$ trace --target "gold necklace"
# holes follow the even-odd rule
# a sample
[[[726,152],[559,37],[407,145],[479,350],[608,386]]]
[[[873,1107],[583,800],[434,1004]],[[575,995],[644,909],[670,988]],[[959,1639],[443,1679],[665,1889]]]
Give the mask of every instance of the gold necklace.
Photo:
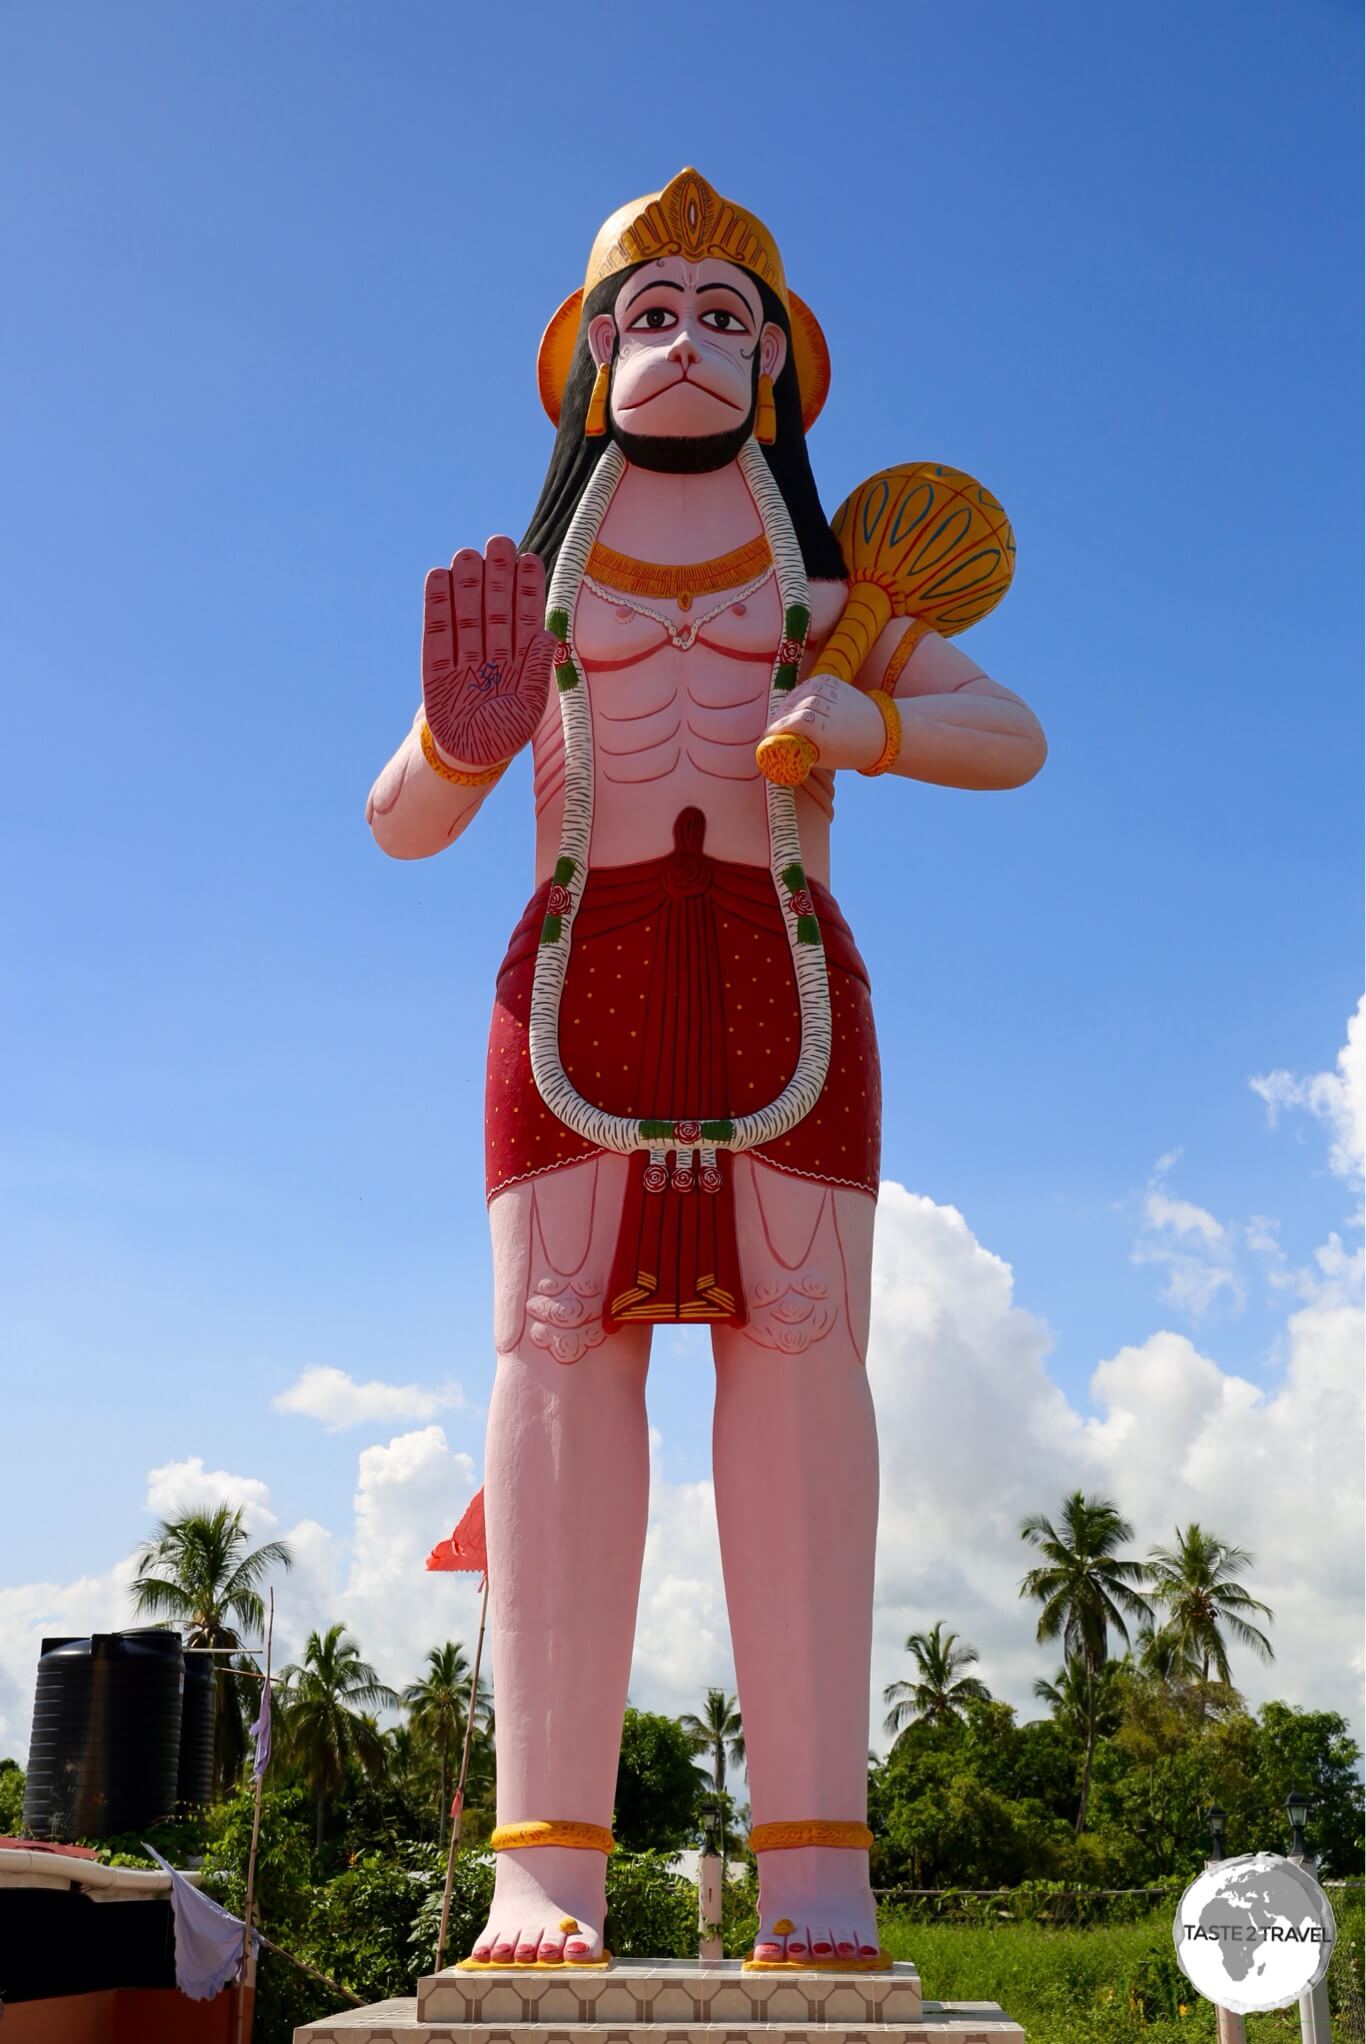
[[[585,570],[581,584],[607,603],[622,606],[657,623],[667,634],[674,647],[682,651],[690,650],[705,627],[732,606],[741,605],[775,574],[772,561],[757,576],[737,588],[729,589],[722,602],[680,625],[619,588],[610,588],[598,582]],[[688,607],[680,597],[680,607]]]
[[[680,609],[689,611],[696,596],[731,590],[771,568],[773,557],[767,537],[763,534],[721,556],[689,564],[676,565],[641,562],[595,542],[586,566],[594,580],[618,592],[676,601]]]

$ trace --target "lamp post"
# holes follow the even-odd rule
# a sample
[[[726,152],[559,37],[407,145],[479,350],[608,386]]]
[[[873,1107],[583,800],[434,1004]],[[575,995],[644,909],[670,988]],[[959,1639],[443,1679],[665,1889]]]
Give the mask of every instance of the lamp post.
[[[1212,1839],[1212,1858],[1215,1863],[1221,1862],[1227,1855],[1225,1848],[1226,1840],[1225,1835],[1226,1813],[1219,1805],[1212,1805],[1207,1813],[1207,1820]]]
[[[1242,2015],[1216,2005],[1216,2036],[1219,2044],[1246,2044],[1246,2025]],[[1206,1813],[1212,1841],[1212,1855],[1206,1862],[1207,1867],[1218,1866],[1226,1857],[1226,1812],[1215,1803]]]
[[[1298,2004],[1302,2044],[1331,2044],[1331,2018],[1326,1978],[1301,1996]],[[1285,1807],[1291,1826],[1290,1858],[1312,1876],[1316,1874],[1317,1858],[1306,1845],[1305,1828],[1312,1804],[1310,1798],[1299,1789],[1292,1789],[1286,1800]]]
[[[698,1869],[698,1894],[699,1960],[703,1963],[718,1963],[724,1954],[720,1933],[722,1916],[722,1864],[717,1848],[721,1812],[713,1799],[707,1798],[702,1801],[700,1812],[703,1840]]]
[[[1292,1789],[1286,1800],[1285,1807],[1291,1824],[1292,1836],[1289,1856],[1302,1861],[1309,1859],[1305,1839],[1305,1826],[1311,1805],[1308,1797],[1301,1791]]]

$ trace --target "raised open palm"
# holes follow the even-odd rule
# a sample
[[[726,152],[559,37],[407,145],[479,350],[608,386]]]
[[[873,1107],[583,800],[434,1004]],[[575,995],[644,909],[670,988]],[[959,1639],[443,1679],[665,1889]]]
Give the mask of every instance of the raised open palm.
[[[448,569],[432,569],[425,580],[422,675],[425,717],[438,750],[453,762],[476,768],[489,767],[509,758],[531,739],[545,709],[554,643],[544,628],[545,580],[542,562],[533,554],[519,556],[510,537],[490,538],[484,556],[472,548],[459,551]]]

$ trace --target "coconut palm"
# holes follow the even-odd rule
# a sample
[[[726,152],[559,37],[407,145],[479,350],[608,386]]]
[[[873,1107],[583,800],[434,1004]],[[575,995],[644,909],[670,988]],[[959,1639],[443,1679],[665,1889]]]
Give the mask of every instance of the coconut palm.
[[[736,1698],[719,1688],[709,1688],[703,1714],[685,1713],[678,1722],[692,1740],[695,1752],[708,1755],[710,1760],[710,1780],[715,1793],[720,1824],[721,1859],[724,1865],[726,1850],[725,1826],[727,1762],[743,1767],[746,1752],[741,1719]]]
[[[1096,1672],[1107,1661],[1111,1628],[1129,1645],[1127,1617],[1136,1621],[1152,1616],[1148,1601],[1134,1585],[1145,1580],[1145,1565],[1115,1552],[1134,1532],[1111,1501],[1094,1497],[1087,1499],[1079,1489],[1065,1499],[1058,1529],[1040,1513],[1022,1520],[1019,1535],[1042,1553],[1046,1564],[1029,1570],[1020,1585],[1020,1595],[1035,1598],[1042,1606],[1035,1636],[1041,1643],[1061,1637],[1066,1657],[1081,1659],[1086,1675],[1086,1740],[1076,1833],[1084,1828],[1096,1734]]]
[[[1078,1656],[1064,1662],[1053,1682],[1040,1678],[1033,1685],[1033,1694],[1050,1706],[1052,1716],[1059,1727],[1080,1742],[1085,1741],[1088,1718],[1088,1682],[1085,1661]],[[1095,1735],[1106,1738],[1118,1730],[1123,1716],[1122,1678],[1131,1665],[1127,1658],[1122,1661],[1108,1660],[1095,1670],[1093,1681]]]
[[[1256,1613],[1272,1620],[1274,1613],[1233,1579],[1254,1563],[1249,1551],[1227,1544],[1192,1521],[1185,1529],[1177,1527],[1175,1548],[1151,1547],[1147,1564],[1149,1593],[1167,1614],[1165,1629],[1184,1665],[1199,1672],[1201,1718],[1207,1714],[1211,1667],[1222,1684],[1231,1686],[1230,1666],[1222,1628],[1266,1663],[1275,1657],[1267,1636],[1249,1622],[1247,1614]]]
[[[217,1793],[226,1795],[240,1772],[247,1749],[242,1701],[250,1700],[253,1717],[259,1704],[259,1685],[234,1678],[229,1650],[242,1647],[244,1635],[259,1639],[266,1618],[260,1588],[272,1568],[289,1569],[293,1559],[285,1542],[274,1540],[249,1550],[242,1509],[223,1504],[191,1510],[176,1520],[163,1520],[135,1558],[134,1615],[171,1622],[181,1630],[186,1646],[215,1649],[214,1771]]]
[[[401,1696],[402,1706],[408,1711],[412,1727],[433,1747],[438,1761],[439,1841],[445,1844],[452,1775],[465,1733],[471,1671],[462,1644],[450,1640],[428,1652],[425,1678],[406,1686]],[[475,1708],[475,1725],[487,1718],[489,1706],[488,1692],[481,1677]]]
[[[321,1849],[327,1800],[341,1785],[349,1765],[356,1764],[374,1779],[383,1773],[386,1757],[385,1738],[367,1712],[380,1707],[397,1707],[397,1694],[380,1681],[373,1667],[361,1659],[359,1645],[337,1622],[324,1634],[310,1633],[301,1664],[290,1664],[281,1670],[279,1698],[285,1745],[289,1760],[312,1791],[315,1801],[315,1847]]]
[[[885,1731],[895,1737],[911,1721],[960,1724],[965,1703],[970,1700],[990,1701],[990,1691],[980,1679],[961,1672],[979,1660],[978,1650],[945,1628],[945,1621],[940,1620],[926,1633],[913,1633],[906,1638],[905,1649],[912,1654],[918,1669],[916,1680],[896,1680],[885,1688],[882,1701],[892,1706],[884,1722]]]

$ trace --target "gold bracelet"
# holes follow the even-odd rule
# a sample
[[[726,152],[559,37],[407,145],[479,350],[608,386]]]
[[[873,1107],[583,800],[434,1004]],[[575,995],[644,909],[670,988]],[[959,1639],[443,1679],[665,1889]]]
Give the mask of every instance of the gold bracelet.
[[[494,1851],[554,1846],[597,1851],[610,1855],[615,1849],[615,1841],[609,1828],[585,1822],[556,1820],[530,1820],[495,1827],[489,1843]]]
[[[474,788],[489,785],[500,777],[510,762],[505,760],[488,769],[478,770],[464,770],[450,766],[440,755],[425,718],[419,726],[419,737],[424,758],[435,773],[447,782],[457,786]]]
[[[896,645],[878,687],[890,695],[895,693],[895,684],[915,651],[932,629],[930,625],[919,619],[908,620],[907,628]]]
[[[885,736],[883,748],[876,761],[871,766],[858,770],[869,777],[881,775],[897,760],[901,746],[902,730],[899,710],[893,697],[882,688],[869,691],[870,699],[877,707],[883,719]]]
[[[862,1822],[826,1820],[791,1821],[759,1824],[750,1831],[748,1842],[750,1850],[757,1854],[766,1851],[818,1846],[845,1849],[868,1850],[873,1842],[871,1830]]]

